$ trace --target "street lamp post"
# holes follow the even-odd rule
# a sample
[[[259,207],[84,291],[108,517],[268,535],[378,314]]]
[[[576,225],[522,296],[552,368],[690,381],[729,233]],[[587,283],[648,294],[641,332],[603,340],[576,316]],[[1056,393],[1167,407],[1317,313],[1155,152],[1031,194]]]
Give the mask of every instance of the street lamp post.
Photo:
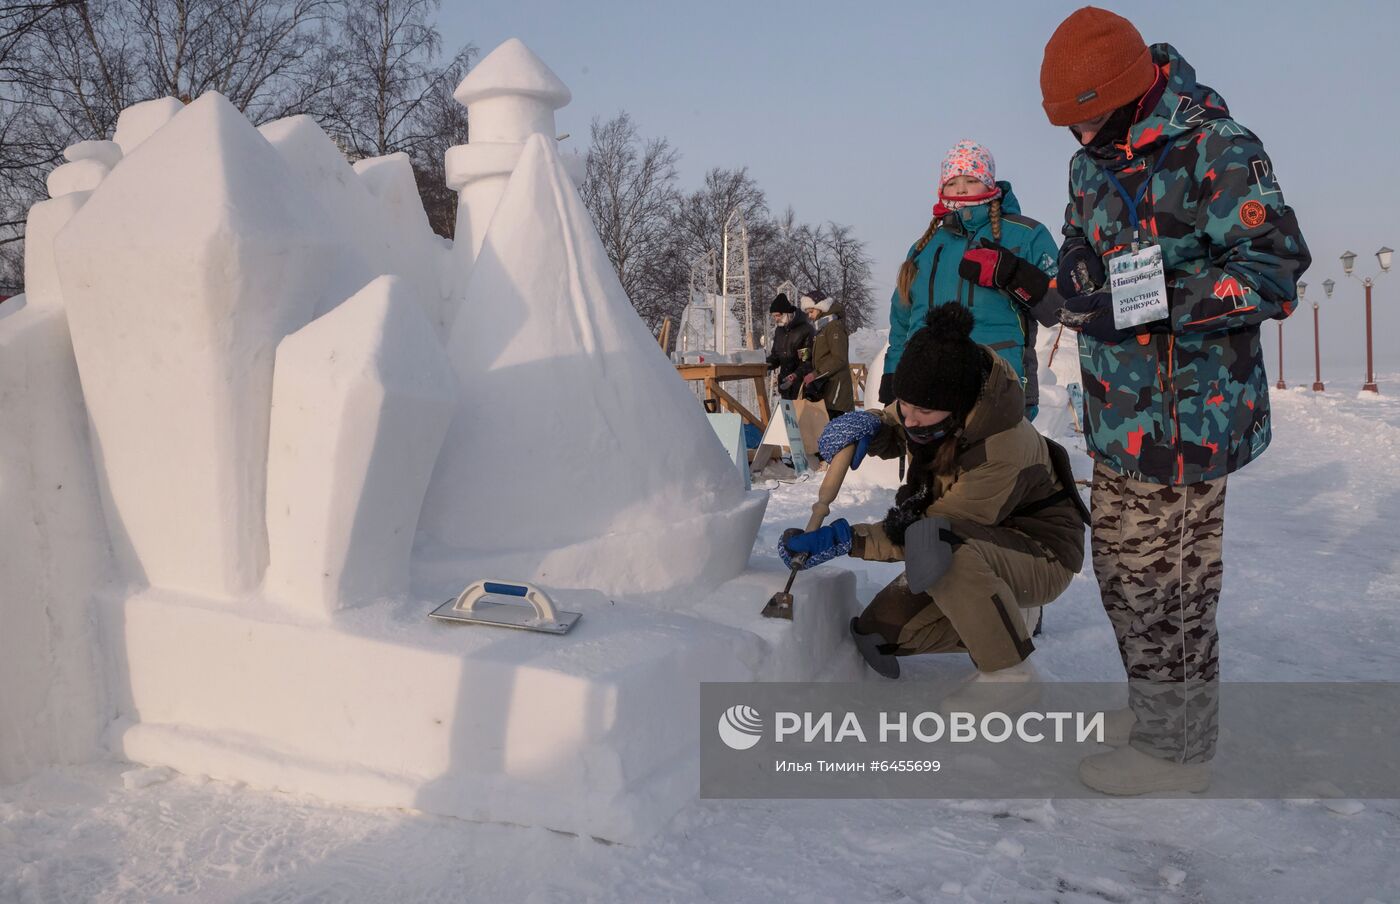
[[[1373,339],[1371,301],[1374,281],[1382,273],[1389,273],[1392,261],[1393,249],[1384,246],[1375,253],[1381,269],[1380,273],[1361,279],[1365,290],[1367,370],[1367,379],[1361,391],[1378,393],[1378,386],[1375,380],[1373,356]],[[1356,255],[1348,250],[1341,255],[1344,273],[1347,277],[1356,278],[1353,273]]]
[[[1278,379],[1274,387],[1280,390],[1286,390],[1287,388],[1283,370],[1283,359],[1284,355],[1283,346],[1283,321],[1278,321],[1278,350],[1279,358]],[[1300,284],[1301,287],[1306,284]]]
[[[1320,365],[1320,340],[1319,307],[1318,303],[1313,301],[1314,325],[1315,371],[1315,380],[1312,386],[1312,391],[1317,392],[1325,391],[1325,386],[1321,378]],[[1329,278],[1322,283],[1326,297],[1330,299],[1336,282]],[[1304,285],[1300,282],[1300,299]]]

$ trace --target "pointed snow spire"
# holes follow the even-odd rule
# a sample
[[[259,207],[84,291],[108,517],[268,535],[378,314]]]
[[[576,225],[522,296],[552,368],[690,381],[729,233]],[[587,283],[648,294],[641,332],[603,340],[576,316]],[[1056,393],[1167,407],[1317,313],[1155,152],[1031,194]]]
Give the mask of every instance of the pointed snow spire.
[[[459,389],[457,414],[433,476],[419,528],[459,558],[446,562],[448,574],[462,574],[466,559],[481,571],[564,586],[588,586],[612,592],[653,592],[688,583],[721,581],[741,571],[748,559],[767,498],[747,498],[743,480],[694,399],[629,302],[583,203],[565,171],[556,142],[540,134],[530,138],[492,219],[461,315],[447,343]]]
[[[512,38],[501,44],[472,69],[456,89],[453,98],[469,108],[471,143],[452,147],[445,153],[446,182],[459,196],[449,292],[451,296],[445,318],[449,327],[471,268],[480,250],[486,228],[527,140],[534,133],[556,138],[555,110],[569,104],[572,94],[557,75],[519,39]],[[581,172],[570,172],[575,181],[581,179]]]

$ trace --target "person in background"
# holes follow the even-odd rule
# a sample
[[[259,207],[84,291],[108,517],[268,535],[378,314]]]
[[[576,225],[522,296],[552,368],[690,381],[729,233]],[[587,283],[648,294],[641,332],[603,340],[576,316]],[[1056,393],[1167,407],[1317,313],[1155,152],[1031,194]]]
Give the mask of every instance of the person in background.
[[[820,290],[813,290],[802,297],[801,308],[813,326],[815,333],[812,350],[812,370],[804,376],[803,397],[810,401],[824,401],[829,419],[834,419],[855,408],[853,380],[850,367],[848,345],[848,333],[844,318],[844,306]]]
[[[770,306],[770,314],[773,319],[774,329],[767,362],[768,370],[777,370],[776,381],[780,398],[790,400],[799,398],[803,385],[803,378],[812,370],[811,355],[814,332],[812,325],[808,318],[792,304],[785,294],[779,293]]]
[[[1028,416],[1034,418],[1038,403],[1035,333],[1037,323],[1058,326],[1059,298],[1050,281],[1056,270],[1058,248],[1049,231],[1038,222],[1022,215],[1010,183],[996,180],[994,159],[985,146],[963,139],[952,148],[941,163],[937,202],[927,229],[909,251],[899,271],[897,285],[891,301],[889,345],[879,389],[879,401],[887,406],[894,398],[893,375],[903,357],[908,337],[922,326],[931,307],[953,301],[969,307],[975,315],[974,341],[988,346],[1009,362],[1025,393]]]
[[[1080,332],[1080,358],[1087,403],[1085,437],[1094,465],[1092,493],[1092,554],[1095,574],[1129,682],[1129,709],[1107,714],[1108,741],[1119,749],[1083,760],[1079,778],[1091,788],[1113,794],[1206,789],[1217,735],[1218,640],[1216,614],[1221,588],[1226,479],[1261,454],[1270,442],[1269,402],[1259,326],[1293,313],[1298,281],[1311,257],[1259,138],[1233,119],[1221,95],[1197,81],[1195,70],[1168,43],[1149,46],[1128,19],[1088,6],[1066,18],[1046,44],[1040,76],[1044,109],[1052,125],[1068,127],[1082,147],[1072,157],[1057,285],[1065,301],[1061,321]],[[1158,275],[1138,285],[1157,288],[1160,313],[1141,325],[1118,328],[1105,271],[1138,264],[1160,254]]]
[[[860,653],[877,673],[894,679],[900,672],[898,657],[922,653],[968,653],[978,670],[978,681],[1027,682],[1036,677],[1027,659],[1035,648],[1021,610],[1043,606],[1060,596],[1083,565],[1087,513],[1074,485],[1068,455],[1026,421],[1023,391],[1009,361],[972,340],[974,320],[967,307],[951,303],[933,309],[926,327],[912,335],[894,377],[896,402],[882,410],[853,411],[831,422],[821,435],[817,453],[828,462],[845,447],[855,445],[854,469],[868,453],[883,458],[912,456],[907,478],[883,522],[852,526],[843,518],[808,534],[796,529],[783,533],[779,555],[791,568],[796,554],[806,554],[805,568],[844,554],[868,560],[905,562],[905,573],[879,592],[850,627]]]

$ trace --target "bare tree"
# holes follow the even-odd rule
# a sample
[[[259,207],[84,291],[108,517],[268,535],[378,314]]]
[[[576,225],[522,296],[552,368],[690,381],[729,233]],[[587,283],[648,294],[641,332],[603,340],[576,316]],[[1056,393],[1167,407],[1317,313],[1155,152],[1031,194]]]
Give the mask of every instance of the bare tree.
[[[825,291],[843,304],[848,325],[852,331],[866,325],[874,306],[873,292],[871,286],[871,260],[864,243],[855,238],[852,227],[830,222],[816,226],[791,224],[784,233],[786,237],[786,261],[792,275],[804,291],[817,290]],[[788,214],[790,224],[792,215],[790,210]]]
[[[442,39],[433,21],[441,0],[346,0],[341,7],[337,41],[342,45],[342,76],[335,92],[335,102],[325,115],[323,125],[335,132],[351,155],[363,157],[402,151],[412,154],[433,136],[434,118],[428,115],[435,101],[451,91],[465,70],[474,47],[460,48],[444,65],[438,63]]]
[[[327,21],[336,8],[337,0],[127,0],[138,47],[142,89],[151,96],[195,97],[217,90],[256,124],[307,109],[335,85]]]
[[[192,97],[212,90],[222,93],[256,123],[311,109],[333,88],[337,70],[331,66],[336,52],[326,26],[336,5],[357,0],[65,0],[31,5],[26,17],[0,7],[0,194],[0,265],[14,269],[23,232],[24,210],[45,196],[44,178],[62,159],[63,148],[80,140],[110,137],[121,109],[137,102],[163,96]]]
[[[673,260],[672,219],[680,198],[675,186],[678,154],[665,139],[642,140],[626,112],[605,122],[595,118],[591,126],[591,141],[586,160],[586,175],[581,194],[619,278],[635,308],[654,330],[671,311],[674,270]]]
[[[327,103],[320,103],[315,110],[322,125],[334,136],[352,159],[405,151],[410,157],[430,224],[440,235],[451,236],[455,226],[456,198],[446,186],[443,156],[449,146],[467,142],[467,110],[452,98],[452,91],[467,71],[476,52],[471,44],[458,49],[451,57],[441,61],[442,41],[434,21],[441,0],[341,0],[336,28],[338,78]]]
[[[855,330],[867,325],[873,312],[875,300],[871,283],[872,261],[864,242],[854,238],[852,227],[830,222],[826,225],[826,242],[832,273],[831,281],[823,287],[843,303],[849,328]]]

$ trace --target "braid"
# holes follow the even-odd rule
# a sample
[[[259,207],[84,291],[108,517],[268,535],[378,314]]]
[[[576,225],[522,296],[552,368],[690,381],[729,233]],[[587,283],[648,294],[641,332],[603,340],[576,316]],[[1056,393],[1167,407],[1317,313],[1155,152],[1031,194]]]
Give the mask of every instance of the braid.
[[[898,273],[897,286],[897,294],[900,300],[906,305],[911,305],[910,290],[918,270],[917,258],[931,240],[939,224],[939,219],[934,217],[922,237],[916,242],[914,251],[902,264]]]
[[[1001,238],[1001,222],[1002,218],[1001,201],[999,197],[990,202],[989,218],[994,242],[1000,242]]]

